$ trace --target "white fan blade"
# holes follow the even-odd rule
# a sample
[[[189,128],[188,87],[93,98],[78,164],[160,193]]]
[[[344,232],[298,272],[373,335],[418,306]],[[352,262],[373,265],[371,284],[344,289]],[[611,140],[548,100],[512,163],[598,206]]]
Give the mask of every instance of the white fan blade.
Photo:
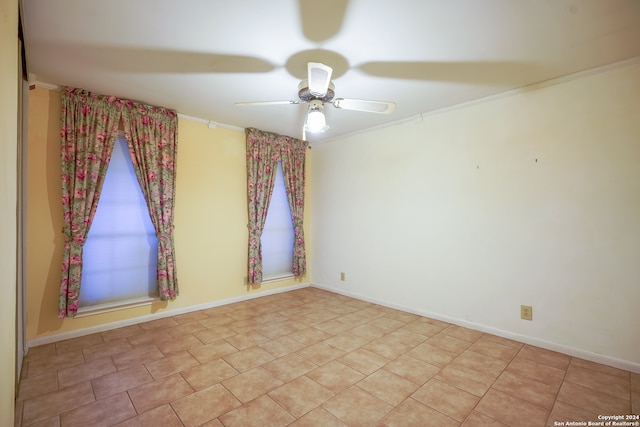
[[[299,102],[297,101],[293,101],[289,100],[287,101],[268,101],[246,102],[237,102],[233,105],[240,106],[253,106],[274,105],[297,104],[299,104]]]
[[[319,63],[310,62],[308,65],[308,78],[309,90],[312,95],[319,97],[325,96],[331,82],[332,68],[326,65]]]
[[[337,98],[331,103],[337,108],[342,109],[376,113],[385,114],[391,114],[395,109],[395,103],[391,102],[379,101],[352,99]]]

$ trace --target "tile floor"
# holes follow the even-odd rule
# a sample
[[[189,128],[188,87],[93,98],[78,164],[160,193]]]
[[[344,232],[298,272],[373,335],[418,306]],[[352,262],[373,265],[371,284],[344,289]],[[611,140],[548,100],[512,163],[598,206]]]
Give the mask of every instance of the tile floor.
[[[307,288],[158,320],[32,348],[26,359],[16,407],[16,426],[48,427],[61,426],[327,426],[555,426],[554,422],[597,420],[597,415],[640,414],[640,375],[560,354],[469,329],[368,303],[314,288]]]

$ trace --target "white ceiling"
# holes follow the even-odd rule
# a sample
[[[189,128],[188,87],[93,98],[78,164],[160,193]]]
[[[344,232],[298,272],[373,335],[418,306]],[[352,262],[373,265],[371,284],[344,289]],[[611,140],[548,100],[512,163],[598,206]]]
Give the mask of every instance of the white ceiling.
[[[336,97],[394,101],[397,109],[391,116],[325,107],[329,130],[324,133],[306,136],[312,142],[356,132],[542,81],[640,56],[640,0],[225,0],[21,0],[28,69],[39,82],[71,86],[172,108],[184,115],[243,128],[253,127],[301,138],[307,104],[245,107],[233,106],[238,101],[297,100],[297,84],[306,77],[306,62],[321,62],[333,67]]]

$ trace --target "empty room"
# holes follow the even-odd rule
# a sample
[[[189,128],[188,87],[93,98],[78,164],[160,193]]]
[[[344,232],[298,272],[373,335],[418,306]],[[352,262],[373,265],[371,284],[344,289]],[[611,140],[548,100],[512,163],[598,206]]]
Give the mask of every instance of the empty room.
[[[640,426],[640,3],[634,0],[478,1],[285,0],[269,1],[127,1],[20,0],[1,5],[0,117],[2,302],[0,424],[18,427],[117,426]]]

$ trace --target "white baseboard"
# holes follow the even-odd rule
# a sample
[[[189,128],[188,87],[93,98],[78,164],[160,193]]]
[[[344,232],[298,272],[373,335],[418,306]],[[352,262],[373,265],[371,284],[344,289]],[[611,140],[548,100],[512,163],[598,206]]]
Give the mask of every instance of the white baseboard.
[[[253,299],[275,294],[282,293],[309,287],[310,283],[304,283],[266,291],[257,292],[246,295],[214,301],[198,305],[173,309],[129,319],[104,324],[91,327],[32,339],[27,341],[27,347],[29,348],[70,339],[132,325],[159,319],[216,307]]]
[[[369,297],[358,293],[350,292],[334,287],[317,284],[313,284],[310,286],[320,289],[395,309],[449,323],[498,336],[560,353],[640,374],[640,364],[635,362],[620,359],[553,342],[511,332],[481,324],[451,317],[437,313],[430,312],[425,310],[418,310],[408,307]]]

